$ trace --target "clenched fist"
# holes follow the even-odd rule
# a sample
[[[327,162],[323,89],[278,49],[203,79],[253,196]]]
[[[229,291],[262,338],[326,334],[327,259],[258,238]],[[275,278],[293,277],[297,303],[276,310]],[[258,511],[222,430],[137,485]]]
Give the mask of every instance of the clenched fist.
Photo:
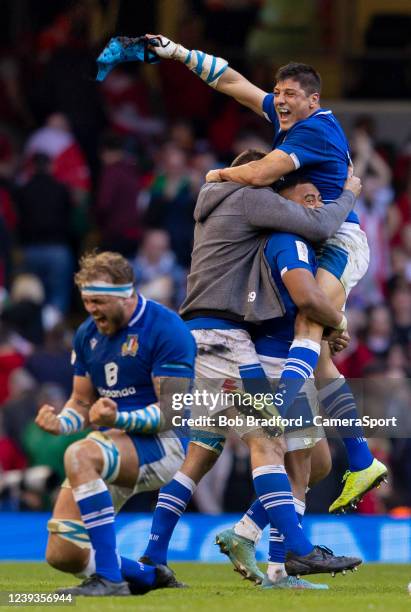
[[[166,37],[162,35],[145,34],[145,39],[149,41],[149,48],[159,57],[163,59],[174,59],[182,61],[186,61],[185,60],[189,51],[181,45],[177,44]]]
[[[114,426],[116,420],[117,414],[117,404],[112,400],[108,398],[101,398],[92,405],[89,414],[89,418],[90,422],[94,425],[101,426],[110,427]]]
[[[61,432],[61,424],[60,420],[56,414],[56,410],[52,405],[45,404],[40,408],[37,416],[35,422],[41,429],[54,435],[59,435]]]

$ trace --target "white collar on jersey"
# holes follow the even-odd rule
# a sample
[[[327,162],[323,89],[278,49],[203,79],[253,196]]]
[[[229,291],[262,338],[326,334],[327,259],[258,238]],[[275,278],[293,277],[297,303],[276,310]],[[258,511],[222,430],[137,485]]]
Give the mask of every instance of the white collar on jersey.
[[[147,302],[146,298],[142,295],[138,293],[138,301],[135,312],[133,313],[133,317],[129,320],[128,327],[129,327],[135,324],[136,322],[140,320],[144,313],[146,308]]]

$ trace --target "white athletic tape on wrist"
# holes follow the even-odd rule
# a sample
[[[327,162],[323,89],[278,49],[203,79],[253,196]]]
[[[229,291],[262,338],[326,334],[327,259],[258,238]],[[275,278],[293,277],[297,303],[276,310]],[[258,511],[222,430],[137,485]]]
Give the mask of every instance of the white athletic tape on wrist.
[[[118,412],[114,426],[114,427],[131,432],[150,434],[158,432],[161,424],[161,411],[159,407],[153,404],[137,410],[129,412]]]
[[[335,329],[340,332],[343,332],[347,330],[348,324],[347,320],[344,314],[342,315],[342,319],[340,323]]]
[[[132,296],[134,292],[134,288],[133,283],[117,284],[111,283],[101,280],[93,280],[86,284],[81,287],[81,294],[85,296],[98,295],[108,295],[117,297],[128,298]]]
[[[222,58],[207,54],[199,50],[193,50],[189,51],[183,48],[179,49],[180,45],[178,45],[175,57],[181,61],[183,61],[188,68],[198,76],[206,83],[212,87],[216,87],[219,80],[228,67],[228,62]]]
[[[60,433],[63,435],[69,435],[76,432],[82,431],[84,427],[84,417],[73,408],[66,407],[62,411],[58,416],[58,418],[60,421]]]

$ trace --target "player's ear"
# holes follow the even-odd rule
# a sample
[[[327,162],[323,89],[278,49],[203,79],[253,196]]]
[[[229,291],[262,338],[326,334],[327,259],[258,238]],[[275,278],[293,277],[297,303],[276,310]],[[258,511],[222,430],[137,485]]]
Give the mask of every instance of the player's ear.
[[[316,106],[319,102],[320,95],[317,91],[309,96],[310,100],[310,107],[312,108]]]

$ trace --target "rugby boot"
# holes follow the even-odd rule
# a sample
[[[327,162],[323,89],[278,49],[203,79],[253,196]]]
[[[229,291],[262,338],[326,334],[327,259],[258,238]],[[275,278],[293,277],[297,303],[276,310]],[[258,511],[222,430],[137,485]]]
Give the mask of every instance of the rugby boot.
[[[182,582],[178,581],[173,570],[166,565],[156,564],[147,556],[143,556],[139,558],[139,562],[146,564],[144,565],[156,566],[158,571],[160,568],[166,568],[170,572],[167,576],[167,579],[162,580],[164,583],[161,584],[161,586],[156,586],[152,588],[187,588],[188,585]],[[165,572],[161,569],[160,572],[164,577]]]
[[[258,584],[262,582],[264,578],[264,574],[257,566],[255,555],[255,546],[253,541],[241,536],[235,534],[234,529],[230,528],[219,533],[216,537],[216,543],[223,554],[227,555],[234,566],[235,570],[241,574],[246,579]]]
[[[312,583],[306,580],[292,576],[285,576],[278,581],[272,582],[266,574],[261,585],[262,589],[272,589],[305,590],[328,590],[329,586],[325,584]]]
[[[93,574],[93,575],[84,580],[82,583],[76,586],[59,588],[55,592],[59,594],[78,596],[94,597],[111,596],[126,596],[131,595],[131,592],[128,583],[124,581],[120,582],[113,582],[108,580],[97,574]]]
[[[333,502],[329,508],[329,512],[338,514],[347,512],[356,508],[358,504],[366,493],[376,487],[380,486],[381,482],[386,481],[387,475],[387,469],[385,465],[376,459],[374,459],[370,466],[362,470],[353,472],[347,471],[343,478],[344,486],[342,492],[338,498]]]
[[[290,551],[287,554],[285,566],[286,571],[289,576],[297,576],[321,573],[330,573],[334,576],[337,573],[344,573],[348,570],[355,570],[362,562],[361,558],[340,556],[334,556],[333,552],[328,547],[316,545],[312,552],[304,556],[300,556]]]

